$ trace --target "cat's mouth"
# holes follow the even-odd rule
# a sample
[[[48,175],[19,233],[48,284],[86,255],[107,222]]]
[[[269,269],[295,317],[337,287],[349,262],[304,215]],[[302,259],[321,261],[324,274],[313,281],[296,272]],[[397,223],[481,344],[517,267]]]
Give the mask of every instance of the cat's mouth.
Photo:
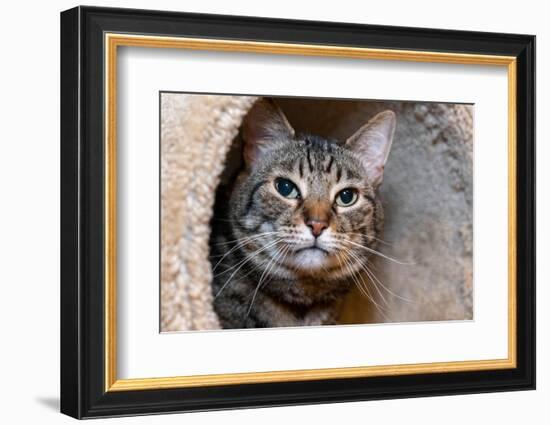
[[[294,255],[288,260],[299,270],[305,271],[308,270],[320,270],[327,266],[330,256],[330,252],[316,244],[309,246],[300,248],[294,251]]]
[[[295,253],[308,252],[321,252],[327,255],[330,253],[326,250],[327,249],[322,248],[317,245],[312,245],[312,246],[301,248],[295,251]]]

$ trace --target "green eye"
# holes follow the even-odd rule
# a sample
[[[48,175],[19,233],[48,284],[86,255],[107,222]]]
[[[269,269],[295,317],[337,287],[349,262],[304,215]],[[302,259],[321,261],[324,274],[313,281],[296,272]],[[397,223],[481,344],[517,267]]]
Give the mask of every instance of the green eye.
[[[286,198],[291,199],[296,199],[300,198],[300,193],[296,185],[291,181],[287,179],[283,178],[277,178],[275,181],[275,187],[279,194]]]
[[[342,206],[345,207],[353,205],[357,201],[358,197],[358,193],[356,189],[348,188],[346,188],[339,192],[336,197],[335,201],[338,206]]]

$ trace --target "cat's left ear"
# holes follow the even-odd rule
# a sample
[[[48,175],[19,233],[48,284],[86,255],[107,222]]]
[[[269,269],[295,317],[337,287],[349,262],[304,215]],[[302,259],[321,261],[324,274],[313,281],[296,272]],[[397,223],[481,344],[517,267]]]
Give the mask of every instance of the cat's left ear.
[[[255,103],[244,119],[242,125],[244,145],[243,154],[246,165],[250,168],[264,155],[273,148],[285,142],[294,138],[294,130],[290,125],[284,114],[278,106],[272,99],[262,98]]]
[[[376,189],[382,183],[384,167],[390,151],[396,125],[396,117],[394,112],[389,109],[378,114],[362,127],[346,141],[346,145],[360,158],[366,170],[369,181]]]

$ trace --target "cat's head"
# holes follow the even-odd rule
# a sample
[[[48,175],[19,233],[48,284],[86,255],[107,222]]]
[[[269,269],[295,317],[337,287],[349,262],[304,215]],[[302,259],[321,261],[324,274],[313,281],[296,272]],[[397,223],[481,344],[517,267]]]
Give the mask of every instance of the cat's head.
[[[384,167],[389,153],[396,124],[395,114],[391,111],[381,112],[361,127],[342,144],[316,136],[296,134],[283,113],[272,100],[263,99],[257,101],[244,120],[242,130],[245,170],[239,175],[232,194],[231,213],[234,231],[238,238],[249,238],[243,249],[256,257],[254,262],[267,267],[275,274],[322,275],[335,278],[349,275],[359,270],[379,236],[383,220],[383,212],[376,192],[382,182]]]

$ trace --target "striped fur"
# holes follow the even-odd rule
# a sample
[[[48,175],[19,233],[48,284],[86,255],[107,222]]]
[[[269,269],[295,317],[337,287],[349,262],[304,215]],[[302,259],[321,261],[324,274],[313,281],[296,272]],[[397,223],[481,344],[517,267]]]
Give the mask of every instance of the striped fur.
[[[365,164],[353,146],[311,135],[296,135],[280,123],[278,129],[260,142],[244,135],[246,144],[263,143],[261,150],[244,147],[246,165],[233,182],[232,187],[221,189],[212,225],[211,248],[211,259],[214,276],[212,287],[215,298],[214,307],[224,328],[246,328],[332,324],[337,320],[340,301],[353,284],[369,284],[361,274],[369,254],[369,249],[374,249],[382,231],[383,211],[375,185],[370,183]],[[275,182],[277,178],[288,178],[298,187],[301,195],[300,199],[287,199],[277,192]],[[358,201],[351,206],[343,207],[335,204],[335,198],[340,191],[347,188],[357,189]],[[329,224],[316,239],[305,219],[310,216],[321,217]],[[263,105],[271,111],[262,111],[264,119],[272,119],[273,106]]]

